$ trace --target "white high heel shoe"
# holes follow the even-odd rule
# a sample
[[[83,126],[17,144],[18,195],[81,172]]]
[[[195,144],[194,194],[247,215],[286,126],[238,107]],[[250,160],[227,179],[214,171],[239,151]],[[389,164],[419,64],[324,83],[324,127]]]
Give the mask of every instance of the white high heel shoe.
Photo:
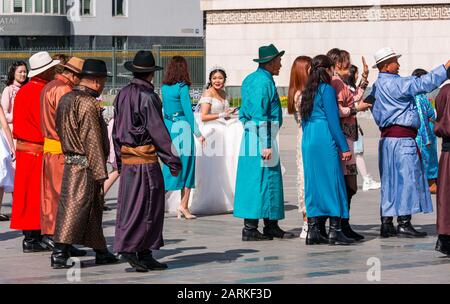
[[[177,218],[180,219],[183,217],[186,219],[194,219],[198,218],[196,216],[191,214],[188,209],[184,209],[177,208]]]

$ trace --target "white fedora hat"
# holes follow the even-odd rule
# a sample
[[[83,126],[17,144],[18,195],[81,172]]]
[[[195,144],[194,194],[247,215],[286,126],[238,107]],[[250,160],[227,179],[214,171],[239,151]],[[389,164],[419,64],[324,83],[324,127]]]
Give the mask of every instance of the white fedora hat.
[[[30,71],[28,75],[29,78],[33,77],[42,73],[54,66],[60,64],[60,60],[53,60],[49,54],[48,52],[38,52],[30,57],[29,60],[30,67]]]
[[[377,69],[377,65],[382,62],[394,57],[399,58],[403,55],[397,54],[396,54],[394,50],[390,47],[384,47],[376,52],[374,56],[376,64],[372,67]]]

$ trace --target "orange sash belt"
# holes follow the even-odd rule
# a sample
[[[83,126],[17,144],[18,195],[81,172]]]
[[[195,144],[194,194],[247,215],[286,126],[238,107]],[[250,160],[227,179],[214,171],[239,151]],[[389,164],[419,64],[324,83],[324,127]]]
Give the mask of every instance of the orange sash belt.
[[[16,149],[16,151],[23,152],[31,153],[34,154],[38,154],[43,153],[43,144],[34,143],[21,140],[17,140]]]
[[[156,149],[154,145],[146,145],[144,146],[133,147],[123,146],[121,148],[121,160],[124,165],[133,165],[150,164],[158,162],[158,157],[156,153]]]

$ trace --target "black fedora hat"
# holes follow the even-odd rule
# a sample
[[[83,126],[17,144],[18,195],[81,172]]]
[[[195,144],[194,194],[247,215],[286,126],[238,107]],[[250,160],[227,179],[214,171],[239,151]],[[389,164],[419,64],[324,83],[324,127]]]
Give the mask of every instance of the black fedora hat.
[[[124,64],[124,67],[131,72],[142,73],[154,72],[155,71],[162,70],[163,68],[159,66],[156,66],[155,60],[153,55],[152,52],[148,51],[142,51],[142,50],[137,52],[133,60],[134,61],[129,61]]]
[[[95,59],[86,59],[83,65],[81,73],[82,76],[106,77],[111,77],[107,70],[106,64],[104,61]]]

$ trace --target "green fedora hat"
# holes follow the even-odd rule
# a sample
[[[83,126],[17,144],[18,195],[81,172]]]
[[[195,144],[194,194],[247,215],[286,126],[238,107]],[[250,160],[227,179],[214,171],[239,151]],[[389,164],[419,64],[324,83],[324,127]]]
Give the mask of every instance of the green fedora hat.
[[[271,44],[267,46],[263,46],[259,48],[259,57],[258,59],[254,59],[253,61],[259,63],[266,63],[270,61],[279,56],[283,56],[285,52],[286,51],[283,51],[279,52],[277,48],[272,44]]]

